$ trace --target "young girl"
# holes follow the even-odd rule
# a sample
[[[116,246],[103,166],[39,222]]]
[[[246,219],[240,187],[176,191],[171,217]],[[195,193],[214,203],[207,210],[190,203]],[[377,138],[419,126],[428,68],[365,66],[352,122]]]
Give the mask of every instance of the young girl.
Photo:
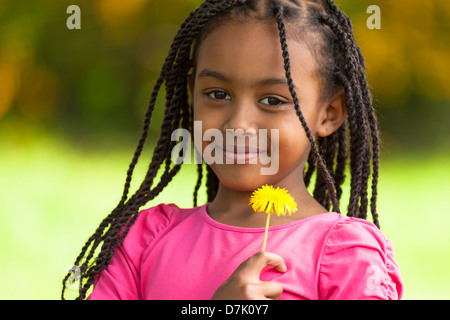
[[[402,285],[390,242],[380,232],[376,209],[379,151],[377,123],[366,78],[363,57],[354,39],[350,19],[330,0],[207,0],[185,20],[174,40],[152,94],[142,135],[127,174],[123,195],[118,205],[105,219],[86,243],[75,262],[81,273],[80,299],[84,299],[93,285],[90,299],[400,299],[402,294]],[[204,141],[196,147],[202,155],[213,143],[219,159],[244,159],[243,163],[214,162],[198,165],[198,180],[194,190],[194,208],[182,209],[173,204],[154,206],[145,210],[140,209],[160,193],[177,173],[182,165],[171,161],[171,153],[176,143],[170,137],[176,129],[183,128],[194,134],[194,121],[201,123],[202,134],[212,129],[244,136],[267,140],[267,149],[231,144],[227,141]],[[266,184],[287,189],[298,205],[298,211],[289,216],[272,215],[266,252],[260,251],[266,218],[265,214],[255,213],[248,204],[252,191]],[[145,143],[157,95],[164,83],[166,91],[166,109],[160,136],[145,178],[135,194],[128,196],[132,174]],[[348,157],[350,168],[350,197],[346,217],[338,212]],[[276,171],[270,175],[260,173],[269,164],[249,159],[264,153],[278,161]],[[200,207],[196,204],[205,166],[208,202]],[[371,179],[370,209],[374,223],[366,221],[370,175]],[[314,192],[311,196],[306,188],[315,176]],[[165,169],[158,184],[154,180],[160,168]],[[278,139],[272,134],[263,138],[263,133],[277,132]],[[67,279],[63,281],[63,299]]]

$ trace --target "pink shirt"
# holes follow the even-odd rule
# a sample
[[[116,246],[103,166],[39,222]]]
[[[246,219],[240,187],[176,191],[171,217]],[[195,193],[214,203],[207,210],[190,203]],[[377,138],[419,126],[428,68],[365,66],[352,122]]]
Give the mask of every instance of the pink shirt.
[[[183,300],[210,299],[216,290],[235,270],[241,263],[261,249],[265,228],[246,228],[226,225],[213,220],[206,212],[206,205],[191,209],[181,209],[173,204],[167,205],[163,204],[141,212],[122,244],[118,246],[110,264],[98,277],[89,299],[158,299]],[[260,277],[262,281],[274,280],[282,284],[284,290],[279,299],[400,299],[403,289],[398,267],[394,260],[391,244],[373,224],[364,220],[348,217],[335,213],[324,213],[270,228],[266,250],[278,254],[284,259],[288,271],[284,273],[271,269],[262,272]]]

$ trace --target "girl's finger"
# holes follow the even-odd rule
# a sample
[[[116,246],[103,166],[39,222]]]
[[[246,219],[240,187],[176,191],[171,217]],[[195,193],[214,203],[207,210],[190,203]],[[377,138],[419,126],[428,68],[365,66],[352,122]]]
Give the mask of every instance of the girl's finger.
[[[239,272],[246,272],[248,276],[250,276],[259,279],[260,274],[263,269],[267,266],[273,266],[277,271],[282,272],[286,272],[287,268],[285,263],[282,257],[274,253],[268,252],[258,252],[247,260],[238,268]]]

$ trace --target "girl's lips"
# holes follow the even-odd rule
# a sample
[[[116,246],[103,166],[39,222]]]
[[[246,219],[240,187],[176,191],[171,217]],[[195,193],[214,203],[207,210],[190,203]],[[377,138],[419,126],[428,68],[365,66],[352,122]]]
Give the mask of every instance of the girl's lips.
[[[262,152],[259,148],[248,146],[224,146],[224,147],[217,145],[218,151],[222,153],[228,164],[246,164],[251,162],[256,164],[256,160],[261,154],[268,153],[264,149]]]

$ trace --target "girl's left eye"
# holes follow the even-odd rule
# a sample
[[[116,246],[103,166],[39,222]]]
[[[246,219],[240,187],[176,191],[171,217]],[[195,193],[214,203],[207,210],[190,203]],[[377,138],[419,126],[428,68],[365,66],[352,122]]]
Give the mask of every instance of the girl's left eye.
[[[276,98],[272,97],[268,97],[261,100],[261,103],[272,106],[276,106],[282,104],[284,104],[284,102]]]

